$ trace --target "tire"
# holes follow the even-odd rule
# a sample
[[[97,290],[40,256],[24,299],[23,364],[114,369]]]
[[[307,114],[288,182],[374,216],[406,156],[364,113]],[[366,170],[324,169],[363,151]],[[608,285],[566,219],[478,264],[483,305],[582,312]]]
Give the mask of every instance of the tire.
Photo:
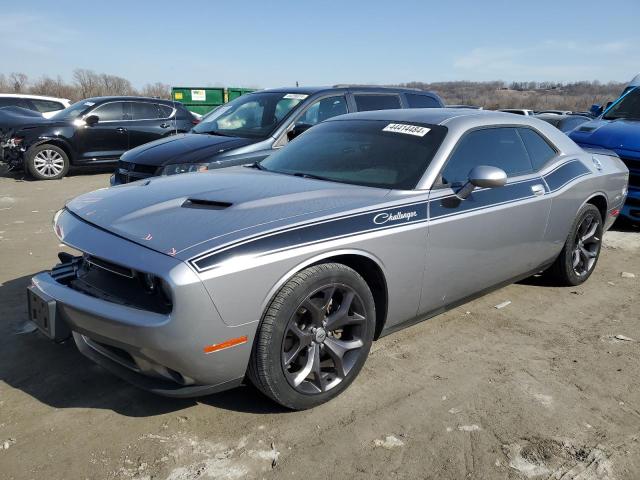
[[[338,395],[348,387],[358,374],[365,362],[372,343],[375,329],[375,306],[372,294],[366,282],[355,270],[338,263],[326,263],[309,267],[298,273],[283,286],[267,308],[255,339],[247,375],[255,386],[267,396],[284,407],[295,410],[304,410],[326,402]]]
[[[30,149],[27,153],[27,169],[34,178],[40,180],[54,180],[62,178],[67,174],[70,164],[69,159],[65,151],[55,145],[47,144],[43,144]]]
[[[579,211],[574,222],[561,252],[548,271],[549,278],[558,284],[566,286],[576,286],[585,282],[591,275],[594,270],[598,260],[601,248],[603,231],[603,221],[598,208],[591,204],[585,204]]]

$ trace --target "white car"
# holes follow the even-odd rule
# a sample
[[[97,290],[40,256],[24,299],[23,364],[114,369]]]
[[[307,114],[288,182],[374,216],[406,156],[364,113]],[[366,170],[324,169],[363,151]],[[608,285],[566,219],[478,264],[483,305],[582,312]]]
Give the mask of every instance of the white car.
[[[67,99],[53,97],[22,94],[4,94],[0,93],[0,108],[13,106],[14,107],[19,107],[38,112],[42,114],[46,118],[50,118],[57,112],[70,106],[71,102]]]
[[[497,111],[499,111],[503,112],[510,113],[527,116],[531,116],[534,115],[534,111],[529,109],[501,109]]]

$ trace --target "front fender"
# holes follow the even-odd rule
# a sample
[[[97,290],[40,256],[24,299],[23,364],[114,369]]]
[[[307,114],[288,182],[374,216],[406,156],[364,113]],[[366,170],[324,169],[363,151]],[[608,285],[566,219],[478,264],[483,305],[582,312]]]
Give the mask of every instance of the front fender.
[[[339,250],[323,252],[322,253],[306,259],[287,271],[273,286],[267,293],[262,300],[261,305],[261,310],[265,311],[268,306],[279,290],[297,273],[310,266],[331,258],[348,255],[351,256],[358,256],[366,258],[374,262],[380,269],[384,277],[388,277],[382,260],[370,252],[358,249],[341,249]]]
[[[72,165],[75,161],[75,150],[67,140],[61,137],[53,136],[40,136],[32,142],[27,149],[27,152],[36,147],[45,144],[49,144],[57,146],[65,151]]]

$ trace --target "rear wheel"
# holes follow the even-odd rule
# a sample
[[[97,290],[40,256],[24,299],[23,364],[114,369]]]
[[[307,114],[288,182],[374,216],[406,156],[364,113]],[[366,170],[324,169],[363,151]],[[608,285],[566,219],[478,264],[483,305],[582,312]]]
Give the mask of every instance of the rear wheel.
[[[46,144],[39,145],[32,149],[27,154],[27,168],[33,177],[40,180],[50,180],[59,179],[65,176],[69,169],[69,160],[67,154],[60,148],[54,145]]]
[[[563,285],[574,286],[579,285],[586,281],[592,273],[597,263],[601,249],[603,230],[603,221],[598,208],[591,204],[585,204],[579,211],[563,248],[555,262],[549,270],[552,279]]]
[[[307,268],[294,276],[278,293],[268,308],[256,337],[249,368],[249,377],[256,387],[268,396],[285,407],[298,410],[309,408],[324,403],[344,391],[358,374],[365,361],[372,343],[375,327],[375,310],[373,296],[364,279],[352,269],[342,264],[327,263]]]

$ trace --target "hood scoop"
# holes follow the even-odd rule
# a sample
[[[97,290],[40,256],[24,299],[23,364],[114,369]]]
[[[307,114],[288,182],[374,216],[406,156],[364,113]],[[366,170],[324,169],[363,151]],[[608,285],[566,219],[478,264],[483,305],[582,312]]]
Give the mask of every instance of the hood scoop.
[[[180,207],[187,208],[199,209],[216,210],[223,210],[233,205],[232,203],[212,200],[194,198],[186,199]]]
[[[596,128],[597,127],[589,126],[583,126],[579,128],[579,131],[586,132],[591,132],[595,130]]]

